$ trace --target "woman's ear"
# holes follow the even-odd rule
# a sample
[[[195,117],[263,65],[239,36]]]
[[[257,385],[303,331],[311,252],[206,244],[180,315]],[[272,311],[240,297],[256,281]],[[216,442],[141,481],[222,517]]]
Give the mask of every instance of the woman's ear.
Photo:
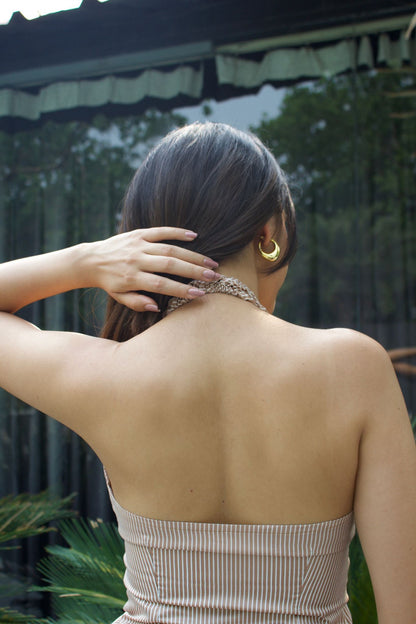
[[[257,247],[258,247],[260,241],[263,250],[267,253],[273,250],[273,246],[272,239],[276,241],[280,236],[281,230],[283,224],[279,224],[278,219],[274,216],[267,221],[261,229],[257,238],[254,242]]]

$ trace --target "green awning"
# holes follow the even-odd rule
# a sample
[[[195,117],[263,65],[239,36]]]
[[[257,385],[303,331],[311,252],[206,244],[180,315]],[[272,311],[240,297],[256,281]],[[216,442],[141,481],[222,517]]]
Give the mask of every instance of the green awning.
[[[304,80],[339,74],[357,69],[397,68],[405,66],[416,67],[416,44],[414,38],[406,39],[405,33],[412,15],[295,34],[214,47],[212,42],[204,41],[168,48],[76,62],[65,65],[56,65],[0,75],[0,116],[0,120],[24,120],[30,123],[58,114],[79,110],[97,112],[115,107],[120,110],[142,106],[149,101],[154,105],[185,101],[196,103],[206,97],[217,98],[259,89],[265,83],[281,86]]]
[[[358,38],[351,38],[319,47],[305,46],[291,48],[287,47],[266,52],[260,61],[255,61],[234,55],[220,54],[215,57],[219,84],[228,84],[249,89],[267,83],[285,83],[334,75],[357,69],[373,69],[379,67],[397,68],[406,65],[416,66],[416,43],[414,39],[405,39],[405,29],[396,34],[381,33],[371,42],[369,34]]]
[[[138,76],[130,78],[107,76],[101,79],[58,82],[43,87],[35,94],[26,92],[22,90],[8,88],[0,90],[0,116],[19,117],[32,121],[39,120],[42,115],[54,112],[86,107],[98,109],[108,104],[123,105],[129,105],[137,103],[147,98],[155,98],[163,100],[168,100],[180,95],[184,95],[197,99],[201,97],[203,82],[203,68],[201,64],[197,69],[190,67],[178,67],[170,71],[146,70]]]

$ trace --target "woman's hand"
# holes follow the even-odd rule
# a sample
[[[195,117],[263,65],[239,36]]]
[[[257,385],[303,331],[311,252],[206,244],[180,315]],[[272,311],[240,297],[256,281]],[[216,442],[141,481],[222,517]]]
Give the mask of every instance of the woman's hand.
[[[211,269],[218,268],[218,263],[202,255],[186,249],[160,242],[166,240],[193,241],[198,234],[180,228],[172,227],[156,227],[147,229],[134,230],[117,235],[105,240],[86,244],[87,256],[86,262],[87,280],[86,285],[100,287],[118,302],[136,311],[157,311],[158,308],[154,300],[138,291],[145,291],[191,299],[204,295],[204,291],[193,288],[169,278],[159,276],[158,273],[176,275],[194,280],[212,281],[221,277]]]
[[[92,243],[84,243],[56,251],[0,264],[0,311],[13,313],[32,302],[74,289],[94,287],[102,288],[117,301],[137,311],[158,311],[154,300],[137,291],[153,292],[185,298],[194,298],[205,294],[202,290],[195,289],[174,280],[159,276],[154,273],[166,273],[192,279],[211,281],[219,278],[213,270],[219,265],[212,260],[192,251],[160,242],[164,240],[192,241],[198,235],[181,228],[159,227],[122,233],[105,240]]]

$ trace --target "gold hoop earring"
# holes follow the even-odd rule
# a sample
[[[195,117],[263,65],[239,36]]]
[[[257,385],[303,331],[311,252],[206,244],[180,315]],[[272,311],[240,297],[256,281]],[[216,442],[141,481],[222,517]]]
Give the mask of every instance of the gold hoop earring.
[[[279,258],[280,252],[280,248],[276,241],[272,238],[271,241],[274,245],[274,248],[272,252],[268,253],[264,252],[264,251],[261,246],[261,241],[262,241],[264,237],[261,237],[260,241],[259,242],[259,250],[262,257],[269,261],[274,262]]]

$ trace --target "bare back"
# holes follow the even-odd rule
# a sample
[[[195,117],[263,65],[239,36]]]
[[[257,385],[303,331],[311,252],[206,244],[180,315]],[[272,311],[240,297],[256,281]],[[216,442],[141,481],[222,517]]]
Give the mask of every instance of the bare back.
[[[341,517],[352,510],[362,421],[339,383],[339,358],[335,354],[333,333],[294,326],[260,311],[251,304],[226,295],[215,294],[182,307],[143,334],[121,346],[115,358],[113,399],[105,408],[111,415],[106,428],[95,433],[90,441],[108,469],[116,497],[124,507],[135,513],[152,518],[211,522],[272,524],[314,522]]]

